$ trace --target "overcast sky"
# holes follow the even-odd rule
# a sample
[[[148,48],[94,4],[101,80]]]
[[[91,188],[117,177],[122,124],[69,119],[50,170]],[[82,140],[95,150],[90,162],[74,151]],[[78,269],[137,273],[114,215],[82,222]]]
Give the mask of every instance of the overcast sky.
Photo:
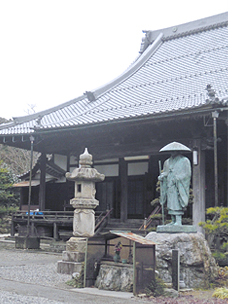
[[[144,35],[142,30],[154,30],[176,25],[228,11],[228,0],[218,0],[214,1],[202,0],[90,0],[0,0],[0,37],[1,41],[0,56],[0,94],[1,108],[0,117],[8,118],[26,115],[29,108],[35,105],[36,112],[52,107],[82,95],[85,91],[89,91],[101,86],[121,74],[136,58],[140,49],[141,40]]]

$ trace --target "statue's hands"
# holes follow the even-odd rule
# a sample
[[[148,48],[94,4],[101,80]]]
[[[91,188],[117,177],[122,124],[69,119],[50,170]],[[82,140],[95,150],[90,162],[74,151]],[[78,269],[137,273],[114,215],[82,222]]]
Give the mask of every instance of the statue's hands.
[[[162,173],[158,176],[158,180],[160,181],[164,181],[162,180],[168,175],[166,174],[164,172]]]

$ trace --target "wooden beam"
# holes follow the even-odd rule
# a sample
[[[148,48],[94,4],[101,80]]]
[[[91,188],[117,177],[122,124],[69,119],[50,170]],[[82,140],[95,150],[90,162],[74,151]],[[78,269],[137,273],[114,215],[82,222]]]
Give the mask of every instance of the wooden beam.
[[[40,180],[39,197],[39,209],[40,211],[44,211],[45,209],[45,202],[46,184],[46,154],[42,152],[40,160],[41,158],[40,171],[41,169]]]

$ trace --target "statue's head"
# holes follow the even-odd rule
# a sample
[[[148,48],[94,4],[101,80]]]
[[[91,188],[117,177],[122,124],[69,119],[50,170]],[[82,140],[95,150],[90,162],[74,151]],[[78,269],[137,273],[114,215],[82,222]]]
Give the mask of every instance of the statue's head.
[[[171,155],[173,158],[181,154],[181,151],[170,151]]]
[[[177,155],[181,154],[181,152],[191,152],[191,150],[186,146],[180,143],[176,142],[173,142],[165,146],[161,149],[158,151],[161,152],[172,153],[170,154],[174,157]]]

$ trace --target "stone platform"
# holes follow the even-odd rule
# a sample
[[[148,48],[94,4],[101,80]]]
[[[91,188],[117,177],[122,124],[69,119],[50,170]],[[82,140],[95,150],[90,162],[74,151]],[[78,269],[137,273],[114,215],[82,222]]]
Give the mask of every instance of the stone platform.
[[[216,278],[218,272],[218,268],[203,234],[199,233],[161,233],[151,232],[146,237],[146,239],[156,242],[156,264],[159,275],[166,283],[172,283],[172,249],[179,249],[180,259],[180,276],[183,280],[187,288],[205,288],[209,287],[209,282]]]
[[[156,232],[159,233],[197,233],[197,228],[195,226],[189,225],[159,225],[161,226],[157,226],[157,228]]]

